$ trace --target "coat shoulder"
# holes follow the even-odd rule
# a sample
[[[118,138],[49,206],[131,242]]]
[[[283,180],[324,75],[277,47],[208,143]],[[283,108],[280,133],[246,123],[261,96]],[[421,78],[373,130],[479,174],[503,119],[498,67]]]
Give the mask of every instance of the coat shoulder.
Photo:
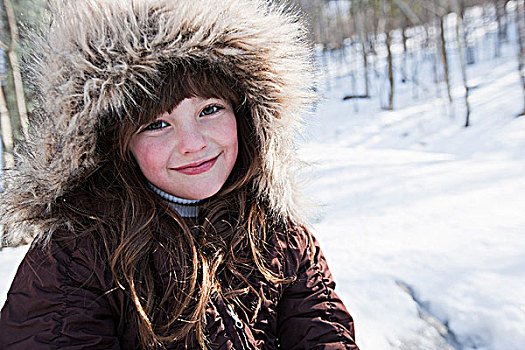
[[[110,274],[106,269],[107,261],[103,261],[92,239],[75,235],[71,231],[57,230],[47,242],[35,242],[29,250],[20,265],[15,278],[8,293],[6,302],[0,314],[1,348],[43,348],[67,343],[73,348],[76,343],[99,348],[117,349],[121,346],[116,335],[117,323],[114,316],[118,313],[122,299],[117,296],[121,293],[112,286]]]

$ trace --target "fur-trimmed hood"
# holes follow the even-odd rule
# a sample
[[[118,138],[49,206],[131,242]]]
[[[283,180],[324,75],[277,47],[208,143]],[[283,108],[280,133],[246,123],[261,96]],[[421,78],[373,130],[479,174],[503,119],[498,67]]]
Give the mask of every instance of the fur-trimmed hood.
[[[305,107],[312,101],[313,76],[310,49],[305,40],[305,30],[298,17],[264,0],[55,0],[46,34],[34,42],[33,50],[34,56],[30,68],[39,98],[27,139],[16,151],[17,166],[6,173],[6,185],[1,201],[1,221],[8,228],[11,244],[38,236],[44,237],[58,225],[67,224],[66,219],[50,215],[57,199],[75,187],[84,174],[98,168],[100,160],[95,149],[101,120],[109,115],[122,117],[138,95],[152,95],[152,85],[160,79],[160,69],[167,62],[200,62],[228,73],[236,80],[254,120],[260,146],[264,151],[263,168],[256,182],[258,195],[269,203],[274,213],[300,222],[294,176],[295,162],[294,135]]]

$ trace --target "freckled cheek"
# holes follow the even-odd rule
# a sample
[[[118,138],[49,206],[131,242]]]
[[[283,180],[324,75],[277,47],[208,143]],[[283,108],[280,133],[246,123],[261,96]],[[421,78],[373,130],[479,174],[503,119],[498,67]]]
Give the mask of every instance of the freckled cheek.
[[[231,151],[232,151],[237,155],[238,142],[237,135],[237,130],[235,116],[226,123],[219,130],[220,137],[222,145],[229,147]]]
[[[166,149],[161,144],[154,142],[143,141],[141,140],[132,145],[132,152],[134,155],[136,160],[143,172],[146,171],[165,166],[168,157],[166,154]]]
[[[234,161],[236,160],[238,153],[238,140],[237,133],[235,130],[235,132],[232,136],[232,148],[234,152]]]

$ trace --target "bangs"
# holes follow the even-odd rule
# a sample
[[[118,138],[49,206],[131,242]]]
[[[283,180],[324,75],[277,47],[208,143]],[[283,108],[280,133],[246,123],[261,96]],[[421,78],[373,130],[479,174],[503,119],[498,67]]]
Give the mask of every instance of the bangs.
[[[177,66],[170,66],[160,71],[161,80],[154,92],[154,98],[145,98],[140,104],[141,108],[136,115],[134,119],[138,126],[154,121],[159,115],[165,112],[170,112],[182,101],[187,98],[195,97],[212,98],[219,98],[227,100],[232,106],[236,110],[239,105],[240,98],[236,81],[230,76],[218,71],[213,71],[209,68],[205,67]]]

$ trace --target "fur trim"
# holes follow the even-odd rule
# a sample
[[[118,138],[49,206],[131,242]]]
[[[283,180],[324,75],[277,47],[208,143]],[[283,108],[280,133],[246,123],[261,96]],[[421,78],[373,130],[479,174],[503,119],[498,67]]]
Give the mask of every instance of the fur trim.
[[[311,51],[305,40],[306,33],[299,17],[264,0],[55,0],[47,33],[35,41],[33,63],[30,67],[40,99],[27,140],[17,151],[17,167],[6,174],[6,189],[2,197],[1,210],[2,223],[9,228],[12,243],[39,235],[45,236],[57,226],[65,224],[62,218],[53,217],[49,214],[57,198],[76,186],[81,175],[96,168],[99,161],[94,152],[97,139],[97,127],[101,120],[109,115],[122,115],[135,101],[137,94],[152,94],[151,87],[161,79],[159,69],[168,62],[202,62],[233,75],[244,93],[255,122],[261,148],[265,150],[262,173],[257,180],[258,195],[268,201],[274,213],[300,223],[304,222],[299,214],[294,176],[295,162],[294,136],[304,109],[314,99]]]

